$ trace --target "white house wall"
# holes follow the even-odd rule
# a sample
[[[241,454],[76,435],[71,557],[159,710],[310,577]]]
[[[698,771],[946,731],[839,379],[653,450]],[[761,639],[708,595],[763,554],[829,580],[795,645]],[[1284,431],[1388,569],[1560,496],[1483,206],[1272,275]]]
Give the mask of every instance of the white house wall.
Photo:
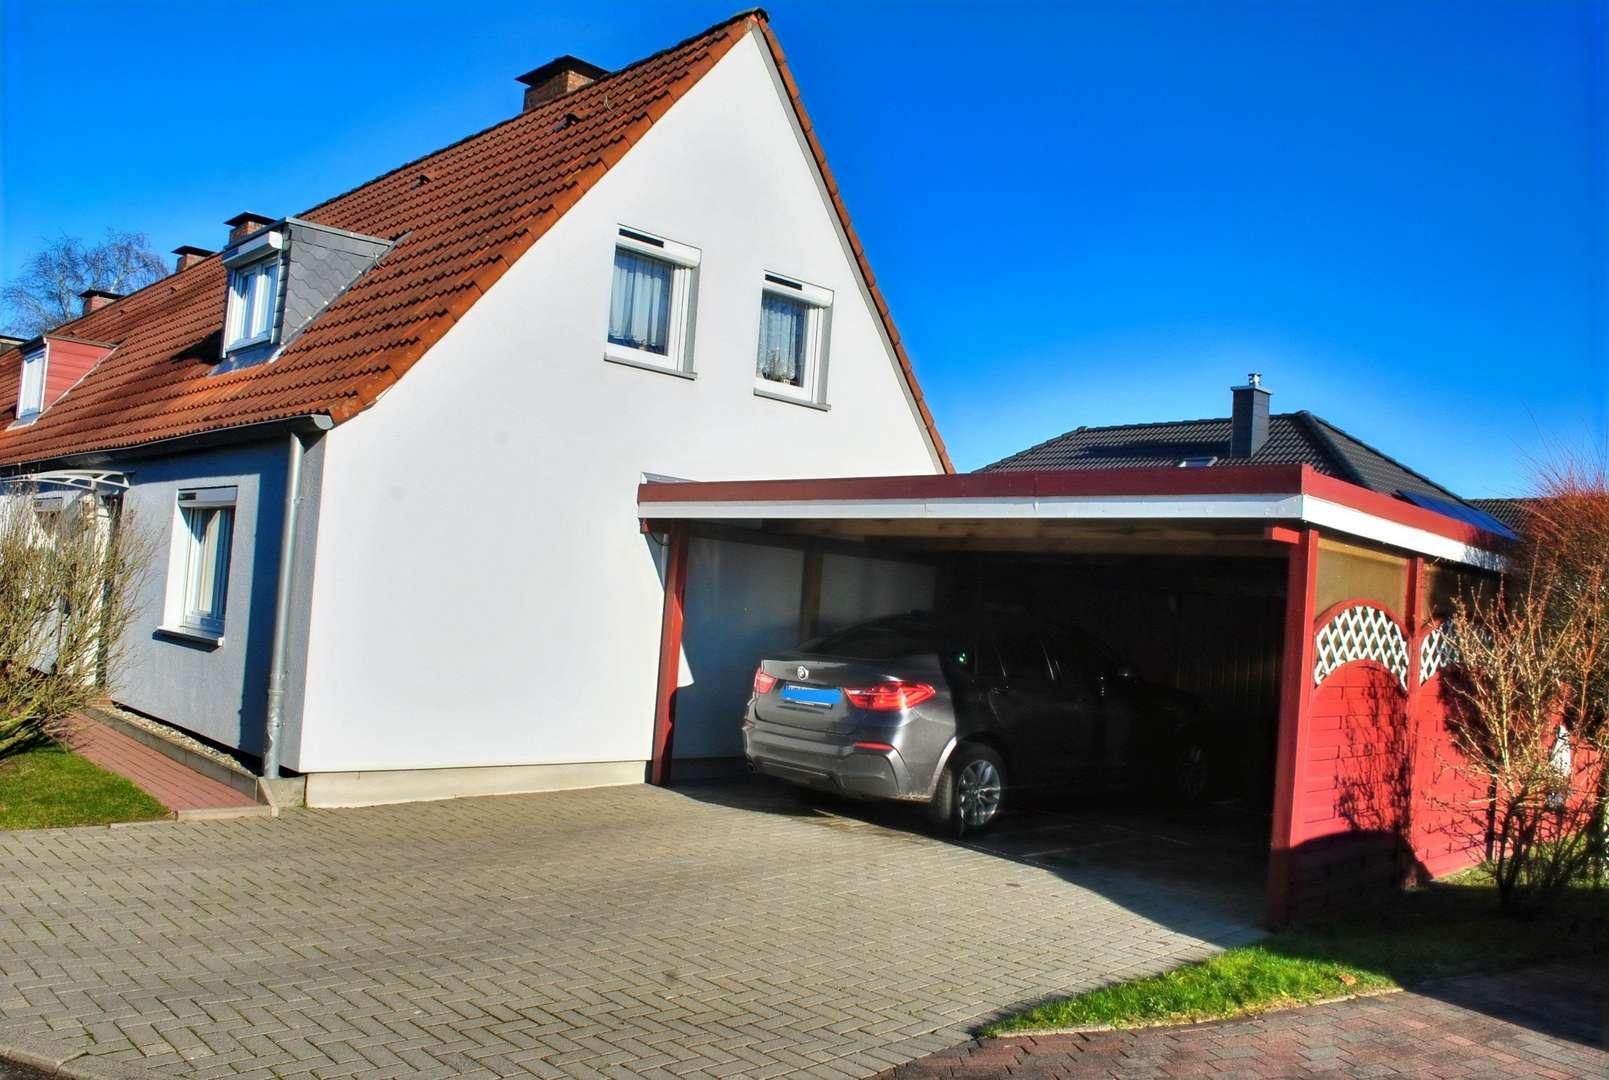
[[[762,44],[751,37],[730,51],[377,405],[328,435],[302,728],[286,762],[302,771],[385,770],[516,764],[641,761],[649,757],[662,591],[654,542],[638,532],[634,492],[643,472],[697,479],[932,473],[939,467],[856,272]],[[700,248],[693,380],[605,362],[603,355],[616,231],[622,223]],[[797,277],[835,293],[826,412],[753,394],[762,277],[768,271]]]

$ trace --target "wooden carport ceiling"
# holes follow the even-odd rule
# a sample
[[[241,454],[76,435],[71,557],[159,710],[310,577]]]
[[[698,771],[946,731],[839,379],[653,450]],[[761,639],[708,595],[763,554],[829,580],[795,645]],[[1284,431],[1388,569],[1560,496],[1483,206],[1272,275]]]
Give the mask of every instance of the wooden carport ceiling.
[[[1285,549],[1268,538],[1262,524],[1242,521],[1199,521],[1020,519],[817,519],[768,520],[760,527],[767,532],[844,541],[859,541],[878,546],[930,552],[959,551],[1110,555],[1162,555],[1184,557],[1278,557]]]

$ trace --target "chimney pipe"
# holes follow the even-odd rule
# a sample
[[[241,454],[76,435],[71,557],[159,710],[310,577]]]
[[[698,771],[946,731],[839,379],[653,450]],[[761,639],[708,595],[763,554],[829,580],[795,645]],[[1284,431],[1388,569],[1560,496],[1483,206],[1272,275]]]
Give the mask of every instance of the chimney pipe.
[[[526,112],[584,87],[609,74],[607,70],[566,54],[516,78],[526,86],[522,111]]]
[[[122,294],[98,289],[88,289],[79,294],[82,304],[81,315],[86,316],[109,305],[115,301],[122,298]]]
[[[249,212],[244,212],[224,222],[231,227],[227,242],[232,245],[252,233],[273,223],[276,219],[260,214]]]
[[[1261,373],[1248,373],[1246,385],[1232,387],[1232,404],[1230,457],[1249,458],[1264,446],[1269,435],[1269,400],[1272,394],[1261,386]]]
[[[197,264],[215,253],[195,246],[186,245],[173,249],[172,253],[177,256],[175,272],[181,272]]]

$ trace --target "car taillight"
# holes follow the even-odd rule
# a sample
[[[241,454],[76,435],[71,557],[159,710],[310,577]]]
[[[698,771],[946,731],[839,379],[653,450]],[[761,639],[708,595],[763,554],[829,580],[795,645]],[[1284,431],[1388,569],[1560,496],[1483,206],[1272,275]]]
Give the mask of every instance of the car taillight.
[[[929,684],[892,680],[875,686],[860,688],[844,688],[842,692],[852,705],[863,710],[878,711],[900,711],[914,706],[936,696],[936,690]]]
[[[776,684],[778,680],[764,671],[763,668],[758,668],[753,678],[753,689],[756,694],[761,695],[769,693]]]

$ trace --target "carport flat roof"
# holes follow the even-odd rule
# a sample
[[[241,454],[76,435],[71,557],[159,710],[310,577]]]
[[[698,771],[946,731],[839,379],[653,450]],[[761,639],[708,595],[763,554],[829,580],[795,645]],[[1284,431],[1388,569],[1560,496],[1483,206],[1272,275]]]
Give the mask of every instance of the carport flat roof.
[[[1216,531],[1245,534],[1246,527],[1306,526],[1369,540],[1408,552],[1495,570],[1502,568],[1501,539],[1461,521],[1320,473],[1306,465],[1004,472],[966,474],[698,482],[650,479],[638,486],[638,511],[643,521],[836,522],[837,536],[888,535],[871,522],[932,522],[934,538],[944,536],[940,523],[995,521],[1085,523],[1094,530],[1128,522],[1189,529],[1198,541]],[[923,532],[907,525],[905,536]]]

